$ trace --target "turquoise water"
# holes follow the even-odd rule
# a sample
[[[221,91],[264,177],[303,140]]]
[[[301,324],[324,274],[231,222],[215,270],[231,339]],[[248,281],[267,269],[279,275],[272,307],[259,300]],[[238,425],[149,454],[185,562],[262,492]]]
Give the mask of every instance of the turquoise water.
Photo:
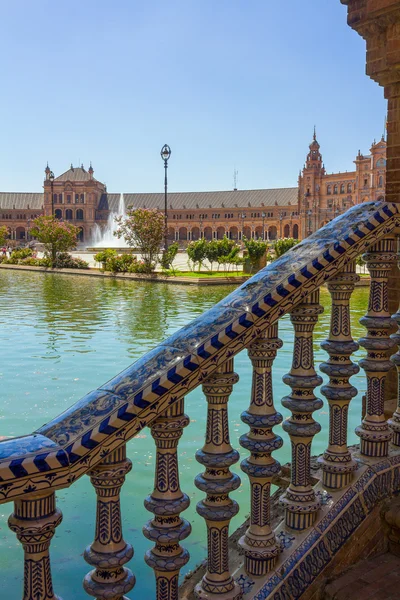
[[[86,393],[102,384],[171,334],[232,291],[232,286],[213,287],[177,286],[51,274],[0,272],[0,345],[2,352],[0,367],[0,436],[17,436],[29,433],[60,413]],[[88,478],[84,476],[70,488],[57,493],[58,503],[65,517],[57,529],[51,548],[55,592],[66,600],[88,597],[81,588],[82,577],[89,569],[82,556],[84,549],[94,539],[95,495]],[[130,597],[154,597],[153,573],[143,561],[143,553],[152,545],[142,536],[141,527],[151,516],[143,507],[143,500],[152,490],[155,460],[154,443],[147,429],[128,444],[128,454],[134,465],[121,492],[125,539],[135,547],[135,556],[130,565],[138,580]],[[195,511],[195,503],[204,495],[193,485],[193,477],[202,470],[194,457],[195,451],[203,445],[206,409],[201,390],[197,389],[186,398],[186,411],[192,421],[185,431],[179,447],[181,487],[192,499],[191,507],[183,514],[192,522],[193,532],[184,544],[192,556],[186,570],[194,567],[205,555],[205,525]],[[0,597],[15,600],[21,597],[23,560],[21,546],[6,524],[13,504],[2,504],[0,508]],[[251,386],[251,367],[246,351],[235,358],[235,369],[240,377],[229,402],[232,445],[246,455],[238,444],[238,437],[247,429],[240,420],[240,414],[248,405]],[[276,405],[286,415],[279,401],[289,390],[280,379],[290,369],[293,335],[289,317],[280,320],[280,336],[285,342],[274,364],[274,389]],[[321,289],[321,303],[326,307],[315,330],[315,355],[317,364],[328,357],[318,346],[329,330],[329,293]],[[356,340],[364,331],[357,321],[366,311],[368,288],[358,288],[353,295],[352,309],[353,335]],[[365,380],[362,373],[351,380],[361,393],[350,405],[350,442],[355,442],[354,427],[360,423],[361,396],[365,391]],[[249,492],[247,478],[242,474],[242,486],[233,495],[242,509],[232,524],[232,532],[249,511]],[[313,454],[319,454],[326,447],[328,414],[326,405],[314,416],[324,427],[313,443]],[[277,456],[282,464],[291,458],[286,434],[280,429],[286,443]],[[242,473],[236,464],[233,470]]]

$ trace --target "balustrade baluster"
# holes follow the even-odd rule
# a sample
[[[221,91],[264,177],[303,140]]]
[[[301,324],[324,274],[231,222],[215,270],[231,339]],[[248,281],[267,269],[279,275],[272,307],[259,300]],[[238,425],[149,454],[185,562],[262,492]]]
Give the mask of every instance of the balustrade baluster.
[[[319,289],[306,298],[291,311],[291,320],[293,324],[295,334],[292,367],[289,373],[283,377],[283,381],[292,388],[291,394],[282,400],[282,404],[292,412],[291,417],[283,423],[283,429],[290,435],[292,449],[291,481],[287,490],[281,498],[281,502],[285,508],[285,522],[288,527],[298,530],[302,530],[311,526],[315,520],[320,504],[311,485],[310,464],[312,438],[320,431],[321,427],[313,418],[312,413],[321,408],[323,404],[321,400],[315,397],[313,389],[322,383],[322,379],[316,372],[314,368],[313,343],[313,331],[319,315],[323,310],[319,303]]]
[[[395,341],[388,336],[389,330],[393,325],[388,308],[388,275],[392,267],[392,263],[395,258],[393,238],[385,238],[377,243],[363,256],[371,276],[371,283],[368,310],[366,316],[360,319],[360,323],[367,328],[367,336],[359,340],[360,345],[367,350],[367,357],[359,361],[360,366],[364,369],[367,377],[367,388],[366,413],[361,425],[356,428],[356,433],[361,439],[361,455],[373,457],[384,457],[388,455],[389,444],[392,434],[384,415],[384,407],[385,381],[387,373],[394,365],[388,358],[388,351],[395,345]]]
[[[84,559],[95,568],[85,576],[83,584],[87,594],[94,596],[98,600],[128,600],[124,595],[135,586],[135,578],[131,571],[123,566],[133,557],[133,547],[124,541],[122,534],[122,529],[120,505],[120,491],[125,479],[126,474],[132,469],[132,462],[126,458],[126,446],[124,445],[111,453],[100,463],[90,470],[88,474],[95,489],[97,497],[96,532],[94,542],[84,551]]]
[[[197,504],[197,512],[206,520],[208,540],[208,550],[207,571],[199,585],[195,589],[196,597],[200,599],[240,600],[242,596],[241,589],[230,574],[228,550],[229,524],[232,517],[236,515],[239,509],[237,502],[229,498],[229,493],[239,487],[240,481],[239,476],[230,472],[229,467],[238,461],[239,453],[230,445],[227,404],[234,385],[238,380],[238,375],[233,372],[233,359],[229,359],[224,365],[216,370],[203,384],[203,390],[208,404],[207,419],[206,441],[202,449],[196,453],[196,459],[206,467],[205,472],[195,478],[195,485],[207,494],[206,498]]]
[[[147,523],[143,530],[145,536],[155,543],[155,547],[147,552],[145,556],[146,563],[154,569],[156,578],[156,600],[178,600],[178,584],[179,570],[189,561],[189,553],[181,547],[179,542],[184,539],[190,534],[191,526],[187,520],[180,518],[180,513],[189,506],[190,500],[180,489],[177,451],[179,440],[182,436],[183,428],[189,424],[189,419],[184,413],[184,400],[182,399],[167,410],[163,415],[155,420],[151,427],[151,433],[155,441],[157,452],[154,489],[152,495],[145,500],[145,507],[156,516]]]
[[[321,388],[321,393],[327,398],[329,405],[329,444],[323,456],[318,459],[323,472],[323,484],[330,488],[339,489],[348,485],[357,466],[357,461],[353,460],[347,446],[347,432],[349,403],[353,397],[357,395],[357,389],[349,383],[350,377],[359,372],[359,367],[350,360],[351,354],[357,350],[359,346],[352,338],[351,333],[350,308],[350,298],[359,277],[355,272],[355,262],[351,261],[343,270],[328,281],[328,288],[332,298],[330,332],[328,339],[321,343],[321,347],[329,354],[329,360],[320,366],[321,371],[329,376],[329,383]]]
[[[250,575],[259,576],[267,574],[273,567],[279,552],[279,546],[270,525],[270,489],[273,476],[280,472],[280,464],[270,454],[281,447],[283,443],[282,438],[276,435],[272,431],[273,426],[282,422],[282,415],[276,411],[273,401],[272,366],[278,350],[282,345],[282,341],[278,337],[278,323],[266,329],[260,337],[250,344],[248,351],[253,367],[251,401],[249,409],[241,414],[241,418],[243,422],[250,426],[250,432],[240,437],[240,445],[250,451],[250,457],[241,462],[241,469],[249,476],[251,488],[251,507],[250,526],[239,542],[245,553],[245,569]]]
[[[24,577],[23,600],[62,600],[54,594],[51,573],[49,550],[50,544],[56,528],[60,523],[62,519],[61,511],[56,508],[55,494],[46,492],[15,501],[14,506],[14,512],[10,517],[8,522],[11,530],[15,532],[24,549]]]

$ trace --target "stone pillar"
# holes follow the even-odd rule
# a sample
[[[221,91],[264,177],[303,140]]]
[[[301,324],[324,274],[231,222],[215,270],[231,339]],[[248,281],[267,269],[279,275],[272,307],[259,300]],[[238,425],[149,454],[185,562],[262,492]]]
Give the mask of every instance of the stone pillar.
[[[332,300],[330,330],[328,339],[321,343],[321,347],[329,353],[329,360],[320,365],[321,371],[329,376],[329,383],[321,388],[321,393],[328,399],[330,416],[329,423],[329,444],[323,456],[319,457],[318,461],[323,471],[323,482],[328,488],[339,489],[348,484],[358,464],[353,460],[347,446],[347,432],[349,404],[352,398],[357,395],[357,389],[349,383],[349,378],[359,372],[359,367],[351,361],[350,357],[359,347],[357,343],[353,341],[351,334],[350,305],[350,298],[359,277],[355,272],[355,261],[348,263],[342,272],[336,275],[328,281],[328,287]]]
[[[356,433],[361,439],[361,454],[371,457],[384,457],[388,455],[389,441],[392,435],[384,416],[385,384],[386,376],[393,366],[388,357],[388,352],[395,346],[395,341],[388,336],[392,327],[391,316],[389,312],[388,301],[387,280],[394,258],[394,238],[386,238],[379,241],[363,256],[371,276],[371,283],[368,310],[366,316],[360,319],[360,323],[367,328],[367,336],[359,340],[361,346],[367,350],[367,356],[359,361],[360,366],[364,369],[367,377],[367,396],[366,413],[361,426],[356,428]]]
[[[282,404],[291,411],[292,416],[283,423],[283,429],[290,435],[292,449],[291,481],[287,490],[281,497],[281,503],[285,508],[285,520],[287,527],[298,530],[303,530],[309,527],[314,523],[320,502],[316,496],[311,484],[311,446],[313,437],[321,430],[320,426],[313,418],[312,413],[321,408],[323,404],[321,400],[315,397],[313,389],[322,383],[322,378],[315,372],[313,348],[313,331],[318,319],[318,315],[323,312],[323,308],[319,303],[319,288],[307,297],[290,312],[295,334],[292,367],[289,373],[283,377],[283,381],[292,388],[291,394],[282,400]]]
[[[278,337],[278,324],[276,323],[265,330],[262,335],[251,343],[248,349],[248,353],[252,362],[253,370],[251,400],[250,406],[241,416],[242,421],[250,426],[250,432],[241,436],[240,445],[250,451],[250,457],[242,461],[241,468],[249,476],[251,488],[251,507],[250,526],[243,537],[238,541],[245,554],[245,566],[247,573],[253,576],[264,576],[274,567],[279,551],[279,545],[270,524],[270,490],[273,477],[280,472],[280,463],[271,456],[272,452],[279,449],[283,443],[282,438],[272,431],[273,427],[282,423],[282,415],[275,410],[273,399],[272,366],[278,350],[282,345],[282,341]]]
[[[205,472],[195,478],[195,486],[206,493],[206,498],[197,504],[197,512],[206,520],[208,541],[207,570],[201,581],[195,588],[195,596],[200,600],[239,600],[243,597],[240,588],[231,575],[229,567],[229,554],[228,545],[230,520],[238,513],[239,508],[237,502],[229,498],[229,494],[240,486],[240,479],[238,475],[231,473],[229,467],[238,461],[239,453],[233,449],[230,443],[227,404],[234,385],[239,379],[237,374],[233,372],[233,359],[229,359],[226,363],[216,370],[203,384],[203,390],[207,400],[207,425],[205,445],[196,454],[196,458],[205,468]]]
[[[85,549],[84,558],[94,569],[86,575],[83,584],[85,591],[98,600],[127,600],[124,594],[130,591],[135,585],[135,578],[131,571],[124,566],[133,556],[133,547],[124,541],[122,533],[122,523],[120,505],[120,491],[125,479],[126,474],[132,469],[132,462],[126,458],[126,446],[123,445],[109,455],[100,463],[88,472],[92,483],[96,491],[97,499],[96,530],[94,542]]]
[[[155,420],[151,427],[151,434],[155,441],[157,451],[154,489],[151,495],[145,501],[145,506],[149,511],[154,513],[154,518],[146,524],[143,530],[144,535],[155,544],[154,548],[146,552],[145,561],[154,570],[156,579],[156,600],[178,600],[178,584],[179,570],[189,561],[189,553],[180,546],[180,542],[190,534],[191,526],[188,521],[180,517],[180,513],[189,506],[190,500],[180,489],[178,461],[178,444],[183,432],[183,428],[189,424],[189,419],[184,413],[184,402],[182,398],[167,410],[163,415]]]
[[[14,510],[8,521],[10,529],[15,532],[24,549],[24,579],[23,600],[62,600],[53,593],[49,550],[51,540],[55,533],[55,529],[60,523],[62,519],[61,511],[56,508],[55,496],[54,492],[46,492],[15,501]]]

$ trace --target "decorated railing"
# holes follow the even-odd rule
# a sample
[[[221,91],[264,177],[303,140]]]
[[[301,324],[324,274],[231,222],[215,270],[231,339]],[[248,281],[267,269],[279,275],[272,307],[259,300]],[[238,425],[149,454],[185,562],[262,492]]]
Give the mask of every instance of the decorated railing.
[[[96,526],[93,543],[83,553],[91,568],[83,583],[86,592],[97,599],[122,600],[135,584],[135,577],[127,566],[134,549],[122,536],[120,492],[132,465],[126,454],[126,443],[146,427],[150,427],[156,448],[155,488],[144,504],[152,515],[142,532],[154,545],[144,559],[155,571],[157,600],[178,600],[178,574],[190,557],[182,544],[192,528],[182,515],[189,504],[189,496],[179,488],[178,442],[189,420],[184,411],[184,396],[201,384],[207,404],[207,422],[204,445],[195,456],[205,470],[195,478],[195,486],[205,494],[196,509],[205,520],[208,537],[207,569],[194,591],[197,598],[241,599],[244,591],[230,570],[228,543],[230,521],[240,508],[230,494],[240,486],[240,478],[229,469],[239,458],[239,452],[231,446],[228,423],[228,402],[238,378],[234,371],[234,355],[247,348],[254,372],[249,408],[243,406],[242,421],[250,427],[239,443],[250,453],[240,466],[250,479],[251,511],[249,527],[239,541],[247,574],[254,578],[266,577],[277,562],[282,546],[271,527],[270,488],[281,467],[272,453],[282,448],[282,439],[272,429],[283,421],[274,404],[272,365],[282,343],[278,335],[278,319],[289,312],[295,332],[292,367],[284,379],[289,391],[282,402],[292,415],[282,424],[291,439],[292,455],[290,483],[280,500],[285,512],[285,527],[295,536],[313,526],[320,509],[321,494],[316,492],[310,469],[312,439],[322,429],[312,416],[323,404],[313,391],[323,382],[313,367],[313,330],[322,310],[319,301],[319,287],[326,282],[332,299],[330,332],[322,345],[328,356],[320,368],[330,379],[320,390],[329,403],[330,418],[326,452],[318,459],[322,470],[322,486],[335,491],[350,485],[358,466],[347,446],[347,418],[350,400],[358,393],[349,380],[360,369],[350,358],[359,345],[351,337],[349,303],[356,281],[355,258],[363,253],[371,276],[370,300],[366,316],[361,320],[368,333],[359,341],[368,353],[360,363],[367,376],[366,413],[358,430],[361,457],[387,457],[390,443],[400,447],[400,407],[387,422],[384,415],[385,379],[393,364],[400,368],[400,352],[389,361],[390,352],[400,341],[400,333],[389,336],[393,322],[388,309],[388,275],[396,258],[395,237],[400,218],[396,205],[382,202],[361,204],[340,216],[257,274],[230,295],[110,381],[89,394],[57,418],[30,435],[0,442],[0,503],[15,502],[9,525],[24,547],[24,600],[50,600],[58,598],[53,591],[50,564],[50,541],[62,517],[56,505],[56,491],[71,485],[82,475],[89,475],[97,496]],[[400,324],[400,313],[393,317]]]

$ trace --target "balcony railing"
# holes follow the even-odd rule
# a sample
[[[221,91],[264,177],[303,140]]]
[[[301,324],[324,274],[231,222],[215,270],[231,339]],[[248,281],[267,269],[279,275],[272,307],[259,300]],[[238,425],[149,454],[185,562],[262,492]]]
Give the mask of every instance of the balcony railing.
[[[400,217],[396,204],[370,202],[356,206],[325,226],[260,272],[204,314],[156,347],[112,380],[94,390],[61,415],[30,435],[0,442],[0,503],[15,502],[9,524],[24,548],[23,600],[54,600],[50,563],[50,542],[62,517],[56,505],[56,491],[71,486],[80,476],[88,474],[98,496],[94,542],[84,551],[84,558],[92,568],[83,582],[86,593],[99,599],[122,600],[135,584],[135,577],[127,567],[134,548],[123,537],[119,494],[132,463],[126,456],[126,443],[148,426],[156,446],[155,488],[144,504],[152,515],[142,532],[155,545],[143,558],[155,571],[157,600],[178,600],[178,575],[190,556],[181,543],[191,534],[191,526],[182,516],[189,503],[189,496],[179,488],[178,442],[189,420],[184,411],[184,396],[201,384],[206,399],[207,421],[204,446],[195,454],[203,469],[194,482],[205,497],[197,503],[197,512],[204,518],[208,536],[207,567],[194,592],[197,598],[234,599],[275,597],[272,592],[300,564],[294,584],[297,590],[295,597],[319,574],[338,548],[340,535],[323,545],[322,538],[332,532],[329,515],[337,520],[351,505],[350,526],[340,522],[342,537],[350,534],[376,500],[382,497],[382,489],[359,508],[354,498],[377,478],[379,459],[386,460],[392,442],[391,459],[385,467],[391,478],[387,494],[400,487],[400,476],[391,474],[400,461],[400,408],[387,422],[384,415],[385,379],[393,364],[400,368],[400,352],[389,360],[388,355],[400,341],[400,333],[389,336],[393,322],[388,307],[388,275],[396,259],[395,236]],[[238,378],[234,371],[234,355],[247,348],[254,372],[250,405],[240,416],[249,429],[239,442],[250,453],[240,466],[250,480],[251,510],[249,527],[239,541],[244,563],[234,574],[230,568],[228,542],[230,521],[240,508],[231,495],[238,487],[241,479],[229,469],[240,457],[229,441],[228,402]],[[292,453],[290,483],[280,499],[285,514],[278,533],[271,528],[270,485],[280,473],[279,450],[284,442],[272,429],[283,421],[274,403],[272,365],[282,343],[277,332],[279,319],[289,312],[295,333],[292,365],[284,380],[289,390],[282,402],[292,415],[282,425],[290,438]],[[358,458],[347,447],[347,416],[350,402],[358,390],[348,381],[360,368],[350,360],[358,345],[351,337],[349,303],[356,281],[355,258],[363,252],[371,275],[370,300],[366,316],[361,321],[367,333],[359,342],[368,354],[359,362],[367,377],[366,412],[357,431],[361,441]],[[323,404],[313,391],[323,382],[313,367],[313,330],[320,314],[319,287],[326,282],[332,299],[330,332],[322,345],[328,356],[320,368],[330,379],[320,390],[329,403],[330,417],[326,451],[319,459],[321,481],[311,477],[311,443],[321,428],[312,416]],[[329,513],[323,513],[325,489],[335,497]],[[288,559],[288,536],[297,550]],[[307,562],[315,546],[317,554]],[[400,312],[393,317],[400,324]],[[338,491],[349,489],[347,496]]]

